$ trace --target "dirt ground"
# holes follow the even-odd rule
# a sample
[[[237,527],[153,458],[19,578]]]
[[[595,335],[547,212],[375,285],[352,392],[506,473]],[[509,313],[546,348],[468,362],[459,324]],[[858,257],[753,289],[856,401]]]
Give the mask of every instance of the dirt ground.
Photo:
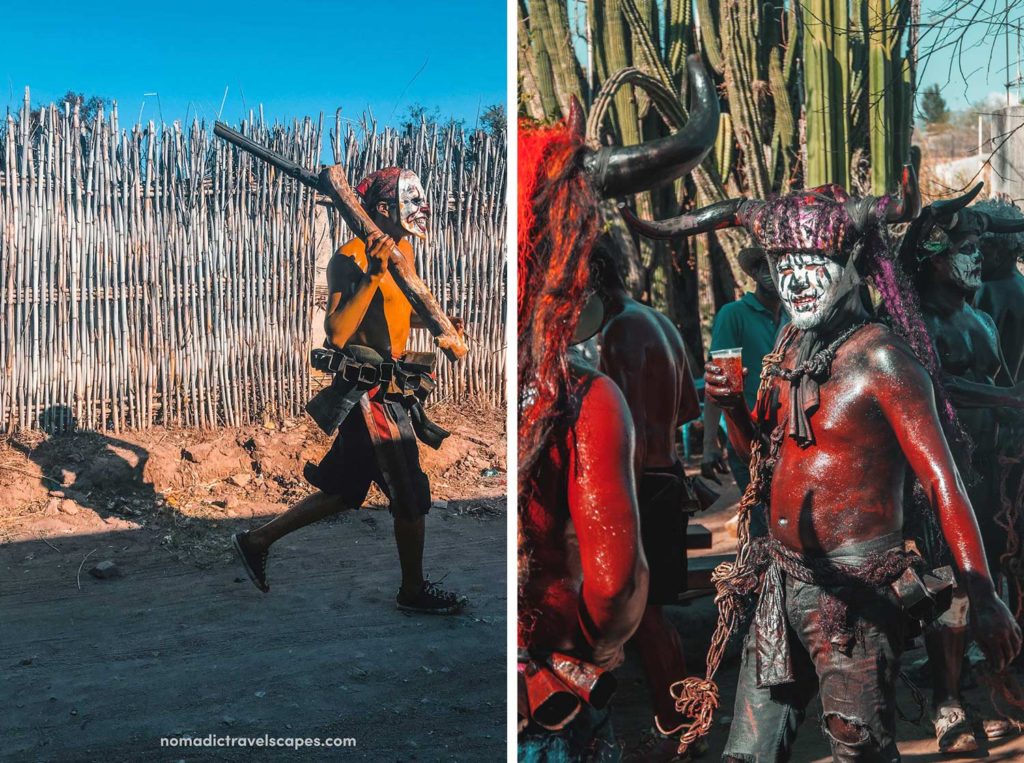
[[[421,449],[436,501],[427,522],[426,573],[470,597],[468,612],[456,617],[411,617],[393,606],[399,579],[390,519],[380,493],[371,494],[367,507],[303,529],[275,545],[269,570],[272,592],[265,596],[251,584],[229,550],[230,535],[283,510],[310,490],[301,479],[301,465],[322,455],[330,441],[304,421],[206,433],[161,430],[118,436],[79,433],[50,437],[26,432],[0,441],[0,696],[5,697],[0,759],[16,761],[229,761],[285,759],[498,760],[505,756],[506,500],[504,413],[485,409],[457,412],[434,408],[431,416],[454,433],[437,452]],[[355,747],[295,753],[275,748],[162,748],[160,738],[209,736],[355,739]],[[116,577],[98,578],[89,572],[105,561],[116,565]]]
[[[931,726],[927,721],[917,724],[900,720],[897,729],[899,750],[905,763],[931,763],[985,759],[989,761],[1024,761],[1024,736],[994,742],[970,756],[944,756],[938,754]],[[613,705],[614,728],[619,739],[628,749],[637,743],[643,731],[651,726],[650,700],[636,648],[627,648],[627,662],[619,672],[619,689]],[[667,607],[666,614],[682,636],[691,674],[704,675],[704,659],[717,616],[712,597],[708,596],[694,601],[687,606]],[[699,759],[703,761],[719,761],[728,736],[738,674],[738,649],[732,649],[718,675],[721,702],[714,727],[707,739],[710,750]],[[732,553],[735,549],[735,539],[725,525],[735,514],[740,493],[727,474],[726,489],[716,504],[694,520],[712,531],[713,547],[709,550],[691,552],[691,557]],[[807,714],[807,718],[799,731],[792,758],[793,763],[829,763],[832,759],[828,745],[819,729],[820,703],[815,701]],[[902,664],[916,678],[928,698],[924,676],[924,648],[920,645],[903,655]],[[909,690],[901,685],[898,694],[898,706],[908,717],[917,718],[918,709]],[[971,682],[966,693],[967,702],[980,706],[984,703],[984,692]],[[695,463],[688,466],[689,473],[696,473],[699,466]]]

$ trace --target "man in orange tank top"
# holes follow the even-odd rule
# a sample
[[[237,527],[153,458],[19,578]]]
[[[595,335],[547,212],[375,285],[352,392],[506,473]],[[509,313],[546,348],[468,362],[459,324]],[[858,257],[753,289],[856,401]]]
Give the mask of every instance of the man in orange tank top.
[[[355,387],[351,407],[341,419],[334,445],[318,465],[307,464],[304,477],[319,490],[258,529],[237,534],[233,542],[250,577],[259,588],[267,593],[266,567],[270,546],[288,533],[344,510],[360,507],[373,481],[389,496],[402,578],[396,602],[401,610],[441,614],[459,613],[467,600],[425,579],[422,564],[426,516],[431,504],[428,478],[420,467],[416,437],[437,448],[447,433],[426,420],[410,385],[403,387],[403,380],[432,385],[424,366],[408,364],[418,353],[405,353],[411,328],[422,326],[388,269],[391,249],[395,244],[413,267],[415,255],[407,237],[426,238],[431,212],[421,182],[414,172],[393,166],[374,172],[358,184],[356,191],[381,233],[370,235],[366,243],[356,237],[340,247],[328,266],[329,299],[325,321],[326,346],[352,359],[362,379],[377,381],[362,394]],[[338,373],[334,385],[347,383]],[[461,331],[461,321],[454,319],[455,327]]]

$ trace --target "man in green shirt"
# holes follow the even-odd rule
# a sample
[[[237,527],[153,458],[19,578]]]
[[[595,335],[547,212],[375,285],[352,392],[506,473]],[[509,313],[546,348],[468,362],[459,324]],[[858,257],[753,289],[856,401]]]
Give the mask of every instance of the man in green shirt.
[[[749,409],[753,410],[760,381],[760,371],[763,357],[772,350],[779,329],[787,320],[770,274],[763,250],[756,248],[742,249],[738,257],[740,266],[756,283],[755,291],[746,293],[738,300],[723,306],[714,318],[710,351],[741,347],[743,367],[749,370],[744,380],[744,397]],[[705,400],[703,420],[704,424],[704,442],[701,475],[717,482],[716,472],[725,473],[724,457],[717,438],[721,411],[711,400]],[[742,494],[750,480],[749,469],[736,455],[731,446],[727,445],[728,465]]]

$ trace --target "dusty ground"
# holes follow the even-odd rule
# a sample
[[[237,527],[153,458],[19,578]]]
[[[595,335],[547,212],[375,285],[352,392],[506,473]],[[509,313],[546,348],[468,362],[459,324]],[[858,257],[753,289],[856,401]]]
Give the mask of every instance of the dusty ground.
[[[196,433],[161,430],[115,438],[86,433],[48,437],[29,433],[0,441],[0,623],[0,696],[5,696],[0,759],[17,761],[266,760],[288,757],[277,750],[160,748],[160,737],[219,735],[356,739],[356,748],[294,755],[303,759],[442,760],[501,760],[505,751],[506,505],[504,414],[480,409],[466,415],[434,409],[435,419],[455,432],[440,451],[423,453],[437,503],[427,521],[426,571],[471,597],[468,613],[452,618],[409,617],[394,609],[398,565],[388,516],[380,494],[370,495],[370,508],[316,524],[280,541],[270,560],[271,594],[263,595],[249,582],[228,549],[230,535],[286,508],[309,490],[299,477],[304,460],[318,458],[330,443],[302,420],[271,428]],[[120,576],[101,580],[88,572],[104,560],[115,563]]]
[[[629,747],[636,744],[642,732],[651,725],[650,702],[636,649],[627,649],[627,663],[620,671],[620,685],[613,709],[616,734]],[[898,724],[899,747],[903,760],[909,763],[932,763],[984,759],[995,762],[1024,760],[1024,736],[995,743],[970,757],[942,756],[938,754],[930,724],[915,724],[901,720]],[[716,611],[711,597],[704,597],[684,606],[666,608],[667,615],[682,635],[690,673],[704,675],[704,659],[715,623]],[[716,717],[716,724],[708,738],[709,750],[700,760],[715,761],[720,759],[727,738],[734,700],[738,669],[738,651],[734,649],[720,671],[718,683],[721,693],[721,706]],[[726,522],[735,515],[739,494],[734,482],[726,475],[727,489],[715,505],[695,520],[712,531],[714,544],[712,550],[691,552],[695,556],[724,554],[735,550],[735,539],[726,528]],[[830,750],[819,729],[820,703],[815,702],[808,711],[808,715],[798,735],[792,758],[793,763],[825,763],[831,760]],[[919,714],[910,692],[901,686],[897,702],[905,714],[913,718]],[[903,667],[920,665],[925,658],[923,646],[903,654]],[[967,693],[968,702],[982,703],[983,693],[978,688],[970,688]],[[698,469],[694,463],[691,473]]]

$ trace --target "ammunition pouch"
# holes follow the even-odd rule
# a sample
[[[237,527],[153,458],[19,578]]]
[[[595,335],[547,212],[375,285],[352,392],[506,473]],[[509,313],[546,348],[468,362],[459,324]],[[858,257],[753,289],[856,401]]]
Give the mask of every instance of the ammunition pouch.
[[[397,361],[387,361],[373,349],[358,345],[350,345],[339,351],[321,348],[311,350],[311,365],[317,370],[334,374],[332,385],[318,392],[307,404],[306,410],[322,430],[329,435],[335,432],[365,393],[377,389],[384,400],[399,401],[409,412],[415,433],[422,442],[436,449],[450,433],[430,421],[421,404],[437,386],[432,376],[437,362],[434,353],[409,352]]]

